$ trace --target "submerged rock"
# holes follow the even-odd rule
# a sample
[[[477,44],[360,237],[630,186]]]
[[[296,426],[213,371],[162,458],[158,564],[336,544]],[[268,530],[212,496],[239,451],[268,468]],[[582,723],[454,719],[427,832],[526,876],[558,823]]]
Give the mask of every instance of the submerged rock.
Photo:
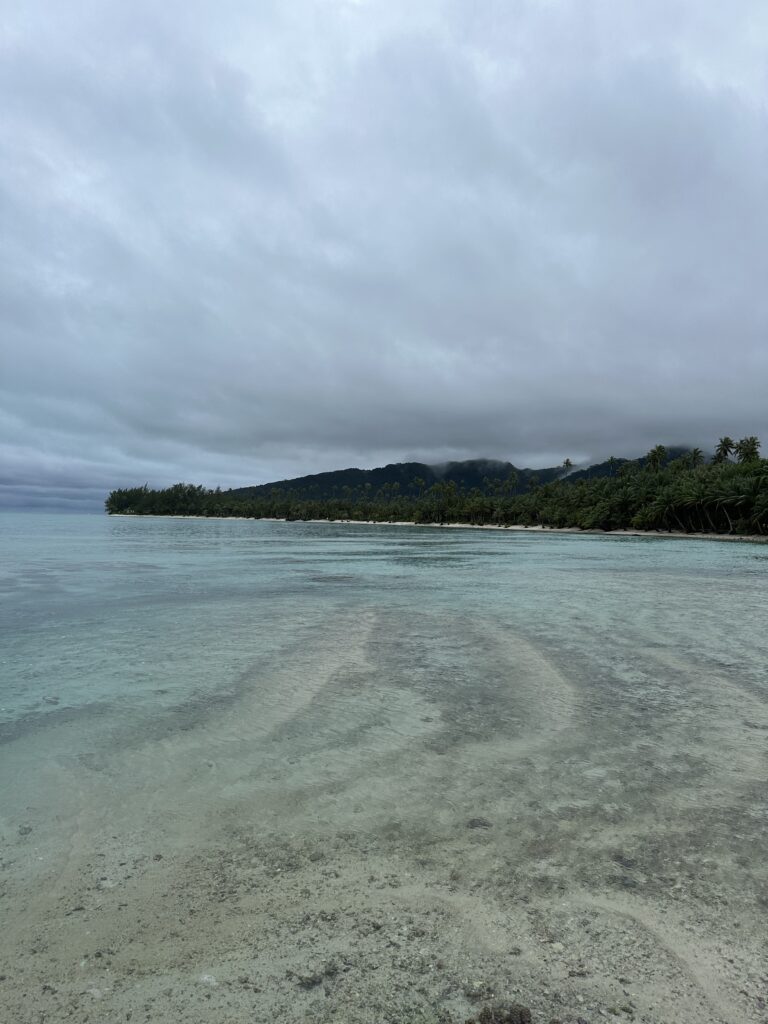
[[[297,974],[289,973],[295,978],[298,985],[304,989],[311,989],[321,984],[324,980],[334,978],[339,972],[339,968],[335,961],[330,960],[317,970],[304,974]]]
[[[471,829],[487,829],[493,827],[492,822],[483,817],[473,817],[467,821],[467,827]]]

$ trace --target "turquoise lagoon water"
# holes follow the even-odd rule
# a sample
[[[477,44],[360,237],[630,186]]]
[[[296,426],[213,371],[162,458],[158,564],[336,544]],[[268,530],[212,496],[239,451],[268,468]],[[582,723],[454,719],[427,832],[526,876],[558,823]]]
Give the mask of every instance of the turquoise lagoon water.
[[[63,712],[106,704],[146,715],[194,699],[203,703],[236,689],[243,673],[279,657],[284,648],[309,643],[314,631],[333,631],[335,617],[368,611],[392,617],[392,624],[407,631],[410,615],[427,613],[452,630],[458,617],[483,617],[541,642],[553,656],[583,659],[583,672],[598,666],[618,698],[642,676],[644,651],[667,648],[682,658],[735,672],[744,686],[765,694],[768,657],[768,547],[648,538],[559,535],[222,520],[134,519],[68,515],[6,514],[0,520],[0,594],[3,634],[0,710],[3,724],[33,728]]]
[[[382,913],[377,879],[397,864],[416,887],[407,906],[419,918],[434,887],[484,902],[477,913],[507,914],[508,945],[523,949],[520,971],[535,1004],[560,970],[562,1005],[595,1006],[616,981],[615,949],[619,933],[648,948],[646,974],[627,967],[649,1019],[685,1021],[688,1010],[726,1020],[733,999],[741,1021],[763,1020],[758,987],[765,962],[768,694],[768,548],[759,545],[671,539],[250,521],[7,514],[0,517],[0,822],[8,861],[6,953],[46,936],[45,955],[16,965],[35,992],[50,977],[34,1011],[61,1020],[91,989],[117,1016],[155,999],[155,1020],[183,1019],[178,972],[220,970],[246,956],[244,934],[218,910],[221,865],[243,852],[236,871],[269,870],[274,921],[340,878],[358,913]],[[226,1011],[210,993],[194,1010],[195,1020],[247,1020],[254,1007],[290,1019],[370,1019],[338,980],[327,983],[322,1008],[311,985],[295,991],[272,961],[287,939],[275,924],[258,994]],[[469,925],[458,917],[433,954],[455,964],[456,985],[411,987],[420,1013],[443,1000],[461,1014]],[[115,952],[109,982],[81,979],[96,935]],[[602,916],[586,975],[554,961],[586,950],[583,913]],[[170,926],[188,912],[207,922],[205,951]],[[546,922],[566,939],[563,953],[531,956]],[[169,871],[161,914],[151,871]],[[335,873],[317,882],[329,848],[337,851]],[[303,955],[295,933],[283,957]],[[489,970],[490,946],[472,970]]]

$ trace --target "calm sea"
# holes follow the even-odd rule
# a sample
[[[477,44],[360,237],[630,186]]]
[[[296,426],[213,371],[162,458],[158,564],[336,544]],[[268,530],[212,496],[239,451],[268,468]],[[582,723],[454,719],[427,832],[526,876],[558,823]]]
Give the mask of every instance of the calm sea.
[[[688,663],[729,672],[758,693],[765,688],[768,659],[768,548],[757,545],[678,540],[314,524],[65,515],[7,514],[0,516],[0,605],[2,620],[0,715],[4,725],[21,731],[40,728],[57,717],[98,708],[149,716],[194,700],[202,716],[205,705],[237,690],[247,673],[250,687],[292,651],[332,637],[351,616],[369,613],[386,619],[389,634],[405,643],[419,618],[429,616],[431,627],[418,656],[426,664],[465,622],[483,621],[541,644],[549,656],[601,681],[618,699],[643,687],[649,651],[667,650]],[[493,652],[477,647],[466,667],[481,676]]]
[[[357,525],[7,514],[0,516],[0,837],[3,846],[0,1002],[13,1020],[127,1020],[138,1010],[159,1022],[444,1020],[465,1019],[477,1009],[471,985],[521,995],[540,1019],[593,1020],[609,1006],[637,1006],[638,1019],[689,1024],[696,1020],[763,1022],[768,859],[768,547],[750,543]]]

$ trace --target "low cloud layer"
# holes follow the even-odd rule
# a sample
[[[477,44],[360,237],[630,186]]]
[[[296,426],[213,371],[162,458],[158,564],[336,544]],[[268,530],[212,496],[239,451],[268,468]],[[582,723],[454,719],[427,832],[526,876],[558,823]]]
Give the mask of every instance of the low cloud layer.
[[[494,2],[238,2],[30,3],[5,16],[0,67],[0,259],[0,505],[96,507],[111,486],[187,480],[228,486],[353,465],[488,456],[532,466],[640,453],[655,442],[713,444],[719,434],[768,433],[768,65],[768,8],[757,0],[727,6],[713,0]]]

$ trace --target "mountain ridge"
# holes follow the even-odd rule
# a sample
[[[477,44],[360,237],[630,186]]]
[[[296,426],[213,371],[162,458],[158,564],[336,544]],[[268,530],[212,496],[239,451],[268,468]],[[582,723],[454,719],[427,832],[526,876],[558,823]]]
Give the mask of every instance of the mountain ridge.
[[[414,497],[437,482],[453,482],[461,490],[497,491],[500,485],[506,485],[510,494],[524,494],[535,484],[543,484],[565,478],[570,480],[591,479],[614,475],[622,464],[633,461],[643,464],[644,459],[610,459],[583,467],[569,468],[563,465],[543,468],[518,467],[507,461],[482,458],[431,464],[416,462],[391,463],[370,469],[352,467],[232,489],[224,492],[234,498],[245,500],[267,496],[276,490],[301,500],[326,500],[342,496],[344,488],[359,490],[369,485],[373,493],[388,485],[391,489],[396,483],[398,494]],[[691,450],[681,447],[668,447],[666,460],[670,461]],[[509,481],[513,474],[516,479],[514,485]]]
[[[413,462],[392,463],[369,469],[352,467],[232,489],[232,497],[245,498],[264,496],[276,489],[294,496],[319,499],[339,496],[344,488],[359,489],[369,485],[374,492],[387,485],[397,485],[401,494],[414,495],[438,482],[453,482],[463,489],[488,489],[488,484],[494,485],[509,479],[512,474],[517,475],[519,491],[526,489],[531,477],[538,476],[540,482],[547,482],[565,474],[564,467],[550,467],[539,470],[516,467],[513,463],[500,460],[474,459],[436,464]]]

